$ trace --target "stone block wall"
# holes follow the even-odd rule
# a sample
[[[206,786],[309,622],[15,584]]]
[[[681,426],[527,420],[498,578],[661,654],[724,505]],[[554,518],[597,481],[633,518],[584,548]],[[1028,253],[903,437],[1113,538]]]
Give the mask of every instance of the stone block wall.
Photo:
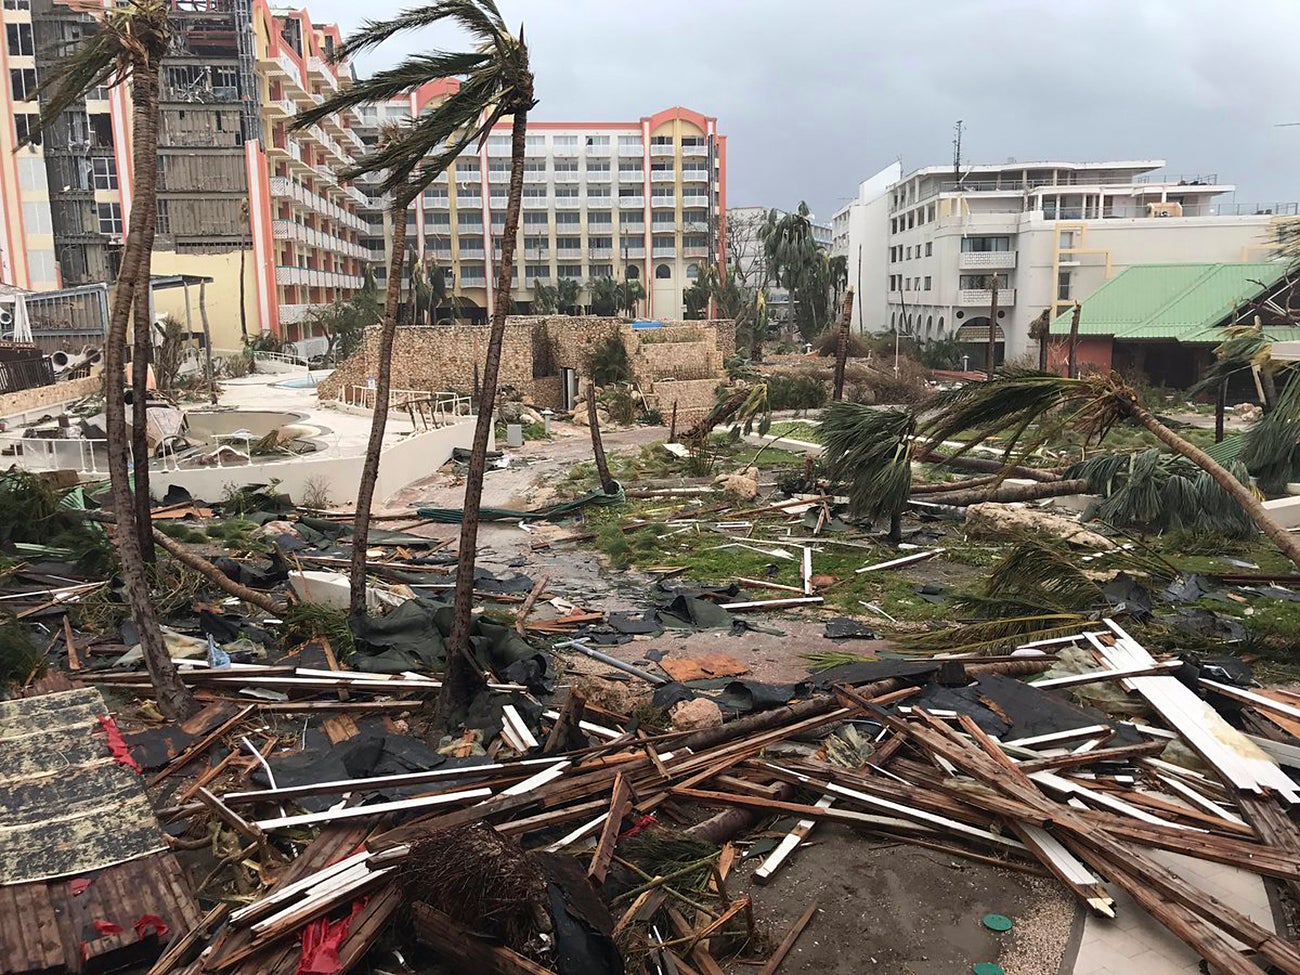
[[[572,368],[585,378],[595,349],[616,335],[623,339],[637,385],[649,396],[659,381],[705,382],[712,406],[712,388],[725,377],[722,363],[734,345],[734,325],[728,321],[671,321],[654,330],[635,330],[624,319],[587,316],[513,316],[507,321],[499,385],[512,388],[539,407],[561,408],[560,368]],[[471,393],[476,366],[481,369],[490,330],[480,325],[399,327],[395,335],[392,368],[392,388]],[[343,363],[318,387],[321,400],[332,400],[348,385],[364,386],[376,370],[379,328],[368,329],[362,349]]]
[[[691,423],[705,416],[715,406],[717,387],[724,382],[718,379],[663,380],[655,385],[653,393],[647,396],[648,404],[655,407],[661,412],[665,424],[669,423],[674,405],[677,410],[678,431],[684,429],[683,423]]]

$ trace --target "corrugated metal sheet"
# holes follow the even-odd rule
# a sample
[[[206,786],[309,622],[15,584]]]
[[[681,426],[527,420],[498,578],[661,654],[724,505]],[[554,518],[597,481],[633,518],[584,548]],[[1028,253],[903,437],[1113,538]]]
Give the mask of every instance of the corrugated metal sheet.
[[[1155,264],[1129,267],[1082,303],[1079,335],[1135,340],[1169,340],[1218,343],[1222,337],[1215,327],[1237,306],[1278,281],[1287,270],[1284,262],[1232,264]],[[1073,310],[1058,316],[1051,329],[1054,335],[1067,334]]]

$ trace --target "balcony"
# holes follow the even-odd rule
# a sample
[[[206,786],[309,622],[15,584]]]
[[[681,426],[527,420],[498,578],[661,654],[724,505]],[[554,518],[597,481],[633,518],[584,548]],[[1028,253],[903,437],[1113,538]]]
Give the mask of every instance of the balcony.
[[[709,256],[709,248],[706,246],[685,246],[683,249],[683,256],[687,258],[700,258]]]
[[[557,210],[578,210],[581,206],[581,199],[576,196],[571,197],[557,197],[554,202],[554,208]]]
[[[671,157],[675,156],[676,149],[674,145],[652,144],[650,147],[650,153],[651,157]]]
[[[565,157],[563,158],[575,157],[579,155],[579,147],[576,145],[564,145],[554,144],[552,147],[552,155],[555,157]]]
[[[628,170],[620,169],[618,174],[620,182],[635,183],[644,183],[644,169]]]
[[[979,307],[990,307],[992,300],[992,291],[987,289],[962,289],[958,291],[957,300],[957,305]],[[1014,306],[1015,302],[1015,288],[998,289],[998,306],[1002,308]]]
[[[630,245],[622,248],[621,252],[622,256],[627,259],[640,259],[646,257],[646,248],[642,245],[638,245],[634,246]]]
[[[620,209],[632,209],[643,210],[645,205],[645,196],[637,195],[639,196],[620,196],[618,203]]]
[[[682,155],[686,157],[707,157],[708,153],[708,145],[682,145]]]
[[[331,168],[325,165],[319,165],[314,168],[314,172],[317,178],[328,184],[337,186],[337,180]]]
[[[586,179],[589,183],[592,182],[607,183],[611,182],[612,174],[608,169],[604,170],[594,170],[588,169],[586,172]]]
[[[580,247],[557,247],[556,252],[558,260],[581,260],[584,253],[583,249]]]
[[[496,183],[508,183],[511,175],[509,169],[489,169],[489,182]]]
[[[992,270],[1015,269],[1017,261],[1017,251],[976,251],[972,252],[960,252],[958,266],[962,270]]]
[[[323,59],[313,56],[308,56],[307,63],[309,74],[319,77],[329,87],[334,91],[338,91],[338,80],[331,68]]]
[[[601,145],[588,144],[585,148],[586,155],[590,157],[607,157],[611,155],[612,149],[611,145],[607,144]]]
[[[468,209],[481,210],[483,201],[482,195],[478,196],[457,196],[456,201],[457,210],[464,210]]]
[[[655,246],[652,251],[653,258],[670,258],[676,256],[677,250],[675,246]]]
[[[305,80],[297,63],[287,53],[281,52],[274,59],[274,63],[279,67],[280,71],[292,79],[299,89],[304,89],[305,95]]]
[[[289,117],[293,116],[297,114],[297,106],[290,100],[286,98],[268,99],[267,106],[267,110],[268,114]]]
[[[543,170],[525,170],[523,177],[525,183],[546,183],[548,179],[547,173]]]
[[[450,205],[449,197],[445,196],[436,196],[430,197],[426,196],[424,199],[424,207],[434,209],[448,209]]]
[[[589,207],[599,209],[609,209],[612,205],[612,197],[608,194],[593,194],[589,192],[586,196],[586,202]]]
[[[485,257],[485,250],[482,246],[474,247],[470,247],[460,246],[458,253],[459,259],[464,260],[483,260]]]
[[[525,156],[531,158],[544,158],[547,154],[547,150],[545,144],[525,144]],[[510,148],[507,147],[505,154],[510,156]]]
[[[651,169],[651,179],[652,183],[672,183],[676,182],[676,169]]]
[[[589,259],[611,259],[614,255],[613,247],[590,247],[587,252]]]
[[[523,210],[546,210],[549,206],[549,201],[547,197],[543,196],[541,197],[524,197],[522,201]]]
[[[562,170],[554,172],[553,180],[555,183],[562,184],[579,183],[580,179],[580,173],[576,170],[569,171],[567,170]]]
[[[683,206],[707,207],[709,203],[709,199],[707,195],[689,194],[683,195]]]
[[[294,324],[306,320],[314,306],[306,303],[296,303],[288,304],[282,303],[278,305],[279,319],[282,324]]]

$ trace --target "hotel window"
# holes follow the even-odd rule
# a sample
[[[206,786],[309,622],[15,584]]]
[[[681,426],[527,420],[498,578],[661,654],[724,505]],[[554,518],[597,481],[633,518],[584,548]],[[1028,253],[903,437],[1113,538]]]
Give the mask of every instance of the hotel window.
[[[10,56],[32,56],[34,53],[32,27],[31,23],[15,23],[7,25],[7,48]]]
[[[585,137],[585,145],[588,147],[608,147],[610,144],[610,137],[606,135],[591,135]]]
[[[594,264],[589,266],[589,279],[594,280],[604,278],[613,278],[613,269],[611,265],[605,264]]]
[[[618,146],[621,152],[632,152],[641,153],[643,150],[642,138],[638,135],[631,136],[619,136]]]
[[[566,186],[555,186],[553,189],[554,196],[558,199],[563,198],[576,198],[580,195],[577,185],[568,185]]]
[[[118,177],[115,160],[108,157],[94,157],[92,161],[93,185],[95,190],[110,190],[118,188]]]
[[[122,222],[120,205],[116,203],[100,203],[96,205],[99,233],[119,237],[122,233]]]
[[[909,244],[905,249],[905,259],[910,260],[912,256],[912,248]]]
[[[1071,286],[1071,272],[1068,270],[1062,270],[1058,272],[1057,297],[1057,301],[1068,301],[1070,298]]]
[[[30,100],[34,97],[37,86],[36,70],[27,68],[10,69],[12,97],[14,101],[25,101]]]
[[[925,256],[927,257],[932,256],[932,242],[925,242]]]
[[[550,267],[546,264],[532,264],[527,266],[526,271],[526,277],[530,280],[549,280],[551,276]]]
[[[562,279],[581,279],[583,276],[581,264],[561,264],[557,266],[557,276]]]
[[[961,252],[1005,252],[1010,250],[1010,238],[1005,236],[970,236],[962,239],[961,246]]]
[[[4,0],[3,8],[9,10],[30,10],[30,0]]]
[[[541,147],[545,145],[545,140],[544,136],[538,135],[527,135],[525,142],[527,147]]]
[[[582,223],[580,213],[576,212],[561,212],[555,214],[555,221],[557,225],[566,225],[578,226]]]
[[[526,228],[544,228],[548,226],[549,222],[549,217],[547,213],[543,212],[526,212],[523,216],[524,218],[523,223]]]
[[[552,138],[553,145],[557,147],[576,147],[578,144],[578,136],[574,135],[557,135]]]
[[[661,136],[652,136],[649,144],[660,146],[669,146],[673,145],[673,138],[670,136]]]
[[[927,291],[931,290],[932,286],[932,277],[928,275],[924,277],[924,286],[923,290]]]
[[[930,204],[928,207],[928,214],[927,221],[932,222],[936,219],[936,209],[934,204]]]
[[[39,124],[39,114],[15,113],[14,117],[15,131],[17,140],[20,144],[29,138],[32,145],[41,146],[41,132]]]

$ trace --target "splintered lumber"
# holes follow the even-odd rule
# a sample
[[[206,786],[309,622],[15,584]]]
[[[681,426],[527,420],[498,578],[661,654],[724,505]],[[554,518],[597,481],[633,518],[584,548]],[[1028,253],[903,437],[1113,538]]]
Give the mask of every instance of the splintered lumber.
[[[199,741],[193,744],[174,759],[148,782],[149,787],[153,787],[176,771],[184,767],[200,755],[206,752],[208,748],[244,720],[256,709],[257,705],[247,705],[225,722],[220,725]]]
[[[412,798],[374,804],[326,810],[321,812],[285,816],[259,821],[254,824],[263,831],[335,821],[352,818],[372,816],[399,810],[406,810],[459,802],[471,799],[488,797],[492,795],[491,789],[478,788],[429,796]]]
[[[775,975],[779,968],[799,937],[810,922],[818,909],[818,902],[814,900],[794,924],[763,967],[759,970],[759,975]]]
[[[516,617],[515,626],[516,631],[521,638],[525,635],[524,624],[532,610],[535,603],[549,581],[549,576],[543,573],[537,580],[527,596]]]
[[[1240,732],[1227,723],[1216,711],[1172,675],[1131,678],[1124,684],[1141,695],[1169,726],[1177,730],[1191,748],[1226,781],[1242,791],[1264,794],[1275,793],[1291,804],[1300,803],[1300,787],[1266,754]],[[1148,652],[1111,619],[1104,621],[1117,637],[1112,647],[1095,638],[1091,641],[1113,667],[1152,666],[1155,662]]]
[[[552,971],[502,945],[490,944],[471,930],[456,922],[447,915],[422,902],[410,904],[411,920],[417,939],[461,966],[461,970],[506,975],[553,975]]]
[[[560,712],[558,712],[544,746],[543,753],[549,755],[564,750],[566,746],[580,729],[586,704],[585,696],[575,688],[570,687],[568,697]]]
[[[730,612],[742,612],[765,609],[779,609],[822,604],[825,600],[820,596],[802,596],[797,597],[723,603],[718,604],[724,609]]]
[[[1012,822],[1012,828],[1024,843],[1052,873],[1096,913],[1115,918],[1114,902],[1106,889],[1102,880],[1049,833],[1039,827],[1024,823]]]
[[[502,710],[503,714],[503,727],[502,734],[506,741],[516,752],[523,753],[537,747],[538,743],[514,705],[504,705]]]
[[[859,574],[896,568],[911,564],[928,559],[943,553],[947,549],[941,548],[915,553],[884,562],[855,569],[855,573]]]
[[[816,819],[802,819],[796,825],[782,840],[775,850],[768,856],[754,873],[754,880],[759,883],[767,883],[778,869],[815,827]],[[834,799],[830,796],[824,796],[815,804],[816,808],[826,809],[833,805]]]
[[[200,787],[197,791],[197,797],[223,822],[248,839],[258,841],[262,839],[262,830],[255,824],[250,824],[227,806],[207,789]]]
[[[616,774],[610,802],[609,812],[588,869],[588,877],[598,884],[603,884],[612,856],[623,818],[631,806],[631,789],[625,776],[621,772]]]

